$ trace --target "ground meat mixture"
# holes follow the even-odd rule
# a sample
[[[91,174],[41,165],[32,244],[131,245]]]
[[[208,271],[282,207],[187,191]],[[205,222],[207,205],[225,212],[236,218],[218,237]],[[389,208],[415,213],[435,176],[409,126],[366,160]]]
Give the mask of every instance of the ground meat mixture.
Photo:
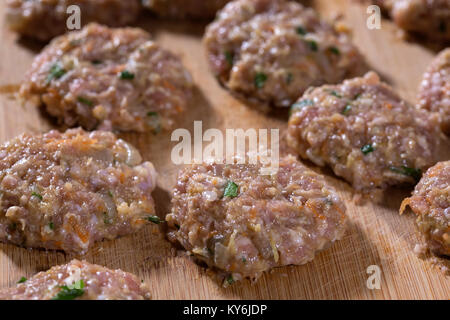
[[[117,138],[110,132],[97,132],[87,133],[79,129],[72,129],[63,134],[55,131],[35,136],[24,134],[0,146],[0,241],[6,242],[26,247],[37,247],[62,250],[83,254],[97,241],[104,239],[112,239],[135,232],[148,222],[155,214],[154,202],[151,195],[156,183],[156,173],[152,163],[142,162],[139,152],[126,142]]]
[[[149,34],[142,30],[132,28],[112,29],[96,24],[90,24],[80,31],[71,33],[54,39],[35,60],[20,90],[21,97],[26,100],[36,95],[46,107],[48,113],[69,127],[80,125],[89,130],[96,129],[147,132],[158,132],[162,129],[170,129],[187,107],[192,94],[193,85],[191,77],[178,58],[171,53],[161,48],[149,39]]]
[[[442,130],[447,134],[450,135],[450,48],[447,48],[439,54],[431,64],[425,74],[419,90],[419,106],[429,111],[436,112],[440,114]]]
[[[226,3],[230,2],[232,0],[143,0],[143,5],[151,10],[158,15],[163,17],[176,18],[210,19],[215,17],[217,11],[224,7]]]
[[[450,40],[450,0],[378,0],[374,2],[387,12],[392,18],[398,26],[406,31],[416,33],[431,39],[445,40],[446,41]]]
[[[327,185],[322,177],[307,168],[290,155],[281,159],[278,173],[271,176],[264,176],[260,174],[261,165],[238,165],[210,164],[194,165],[180,172],[173,194],[171,213],[166,218],[169,225],[169,239],[178,242],[197,258],[225,275],[225,285],[247,277],[255,280],[263,272],[279,266],[304,264],[312,260],[316,252],[328,246],[334,241],[342,238],[345,230],[346,208],[333,188]]]
[[[29,279],[22,278],[16,286],[12,288],[0,290],[0,300],[146,300],[150,298],[150,294],[148,289],[136,276],[120,270],[111,270],[107,268],[89,263],[85,261],[72,260],[71,262],[65,265],[53,267],[47,271],[39,273]]]
[[[417,182],[423,170],[434,164],[437,158],[441,135],[438,122],[438,117],[416,108],[404,101],[387,85],[381,82],[375,73],[371,72],[364,77],[348,80],[339,85],[328,85],[317,88],[310,88],[292,108],[288,129],[288,144],[304,158],[310,160],[320,166],[329,165],[337,175],[352,183],[355,189],[364,194],[371,194],[376,198],[380,196],[380,191],[391,185]]]
[[[427,171],[416,187],[411,197],[404,200],[401,210],[402,213],[408,204],[412,210],[418,217],[416,222],[419,230],[425,237],[431,251],[439,255],[443,255],[450,256],[450,161],[440,162]]]
[[[304,7],[300,4],[292,1],[276,0],[237,0],[226,6],[218,15],[217,20],[207,28],[204,40],[207,50],[208,60],[214,73],[222,84],[234,93],[251,101],[268,104],[279,107],[287,107],[297,100],[309,86],[327,83],[337,83],[350,76],[360,75],[364,67],[363,59],[356,47],[351,44],[348,34],[340,30],[338,23],[334,27],[321,20],[313,9]]]
[[[92,22],[96,22],[114,27],[124,26],[136,20],[141,10],[140,0],[32,0],[7,0],[6,15],[7,22],[11,29],[25,36],[36,38],[42,41],[47,41],[58,35],[62,34],[68,31],[67,26],[67,19],[71,16],[67,12],[67,8],[72,5],[76,5],[80,8],[82,25]]]

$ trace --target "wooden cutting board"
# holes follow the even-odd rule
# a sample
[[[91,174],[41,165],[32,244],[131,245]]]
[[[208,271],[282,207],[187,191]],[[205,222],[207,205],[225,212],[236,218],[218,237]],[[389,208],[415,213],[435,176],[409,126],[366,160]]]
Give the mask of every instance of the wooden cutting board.
[[[87,255],[79,258],[111,268],[119,268],[137,275],[149,284],[154,299],[450,299],[450,279],[428,261],[420,260],[413,252],[414,244],[418,241],[412,213],[398,216],[398,209],[402,200],[412,189],[391,190],[382,204],[355,205],[350,186],[324,170],[330,183],[335,186],[346,203],[350,224],[345,238],[317,256],[314,261],[306,265],[281,268],[263,276],[255,285],[245,281],[224,289],[200,267],[178,252],[167,242],[157,226],[148,226],[137,234],[99,244]],[[194,103],[180,126],[192,130],[194,120],[203,120],[203,128],[286,128],[287,114],[271,117],[246,106],[233,98],[219,86],[208,69],[201,40],[205,24],[192,24],[180,21],[162,22],[147,16],[138,24],[151,32],[158,43],[178,54],[192,74],[198,87]],[[354,30],[354,41],[365,55],[371,67],[378,72],[406,98],[413,101],[423,72],[435,53],[416,43],[408,43],[396,37],[396,29],[389,21],[383,20],[381,30],[370,31],[366,26],[366,8],[347,0],[321,1],[312,3],[326,19],[332,19],[337,13],[342,13],[349,26]],[[178,168],[170,162],[170,152],[175,143],[170,142],[170,134],[151,135],[125,134],[121,136],[139,148],[145,159],[154,163],[160,175],[155,195],[159,215],[164,216],[168,211],[171,187],[173,186]],[[42,250],[29,250],[9,245],[0,244],[0,288],[14,285],[22,276],[29,277],[52,266],[70,261],[74,256]],[[0,3],[0,86],[19,83],[42,46],[21,40],[4,26],[4,1]],[[0,99],[0,143],[23,132],[40,133],[53,128],[52,122],[35,108],[20,106],[17,101],[2,95]],[[366,284],[368,278],[367,267],[377,265],[381,270],[381,289],[369,290]]]

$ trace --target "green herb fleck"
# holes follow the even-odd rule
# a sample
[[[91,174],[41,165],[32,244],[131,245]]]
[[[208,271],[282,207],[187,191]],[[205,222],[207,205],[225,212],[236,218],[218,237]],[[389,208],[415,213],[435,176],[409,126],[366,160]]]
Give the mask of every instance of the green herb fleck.
[[[108,195],[112,198],[114,197],[113,193],[110,191],[108,191]]]
[[[234,282],[233,276],[231,275],[229,275],[226,280],[229,285],[232,285]]]
[[[370,144],[366,144],[368,145],[364,145],[361,149],[362,153],[365,155],[366,155],[374,151],[376,149]]]
[[[229,51],[225,51],[224,54],[226,60],[229,66],[233,66],[233,62],[234,58],[233,53]]]
[[[257,73],[255,76],[254,81],[254,85],[255,83],[256,88],[260,89],[264,87],[265,83],[267,80],[267,75],[263,73]]]
[[[18,284],[23,283],[27,281],[27,278],[23,277],[22,276],[18,282],[17,281]]]
[[[51,299],[53,300],[73,300],[83,295],[84,293],[84,284],[83,280],[81,280],[76,282],[72,285],[66,286],[60,286],[61,290],[56,296]]]
[[[112,221],[110,217],[108,216],[107,212],[103,212],[104,218],[103,220],[105,225],[108,225],[112,223]]]
[[[242,262],[245,264],[247,261],[248,260],[244,257],[242,257]]]
[[[67,71],[58,64],[54,64],[50,69],[49,73],[47,77],[47,84],[51,82],[54,79],[58,79],[62,77]]]
[[[32,196],[36,197],[40,200],[42,201],[43,200],[43,196],[40,194],[36,192],[32,192]]]
[[[309,46],[309,47],[312,51],[317,52],[318,50],[318,45],[316,41],[312,40],[308,40],[307,42]]]
[[[148,215],[147,220],[156,224],[160,224],[161,222],[160,218],[157,216],[149,216]]]
[[[149,124],[152,128],[153,129],[153,133],[156,134],[160,132],[161,130],[161,126],[159,116],[160,115],[156,112],[149,112],[148,111],[147,116],[150,117]]]
[[[340,54],[340,50],[336,47],[331,47],[330,46],[329,51],[334,54],[339,56]]]
[[[180,225],[176,224],[174,224],[175,227],[178,231],[180,229]]]
[[[81,103],[92,107],[95,104],[90,100],[81,96],[80,96],[76,99],[79,100],[77,101]]]
[[[304,99],[306,100],[302,100],[293,104],[290,109],[290,115],[291,115],[298,110],[299,110],[304,107],[309,106],[313,106],[315,102],[309,99]]]
[[[94,60],[90,62],[95,65],[101,64],[104,63],[100,60]]]
[[[286,81],[287,84],[291,84],[293,80],[293,74],[290,72],[287,74]]]
[[[354,100],[360,99],[358,98],[362,95],[359,93],[355,95],[353,99]]]
[[[352,107],[351,105],[346,105],[342,111],[341,113],[344,115],[346,115],[351,111]]]
[[[419,181],[421,177],[422,173],[423,172],[419,169],[412,168],[404,166],[400,166],[402,167],[390,167],[390,170],[393,172],[408,176],[412,177],[413,178],[417,181]]]
[[[126,70],[120,73],[120,79],[125,80],[133,80],[135,76],[134,74]]]
[[[330,92],[330,94],[338,98],[342,98],[342,96],[337,92],[333,90],[333,91]]]
[[[49,225],[48,225],[51,230],[54,230],[54,223],[52,222],[50,222]]]
[[[297,34],[302,35],[306,35],[307,32],[305,28],[301,26],[298,26],[296,29]]]
[[[238,193],[238,188],[239,188],[237,184],[232,181],[228,181],[227,185],[226,185],[224,193],[224,197],[234,198],[237,197]]]

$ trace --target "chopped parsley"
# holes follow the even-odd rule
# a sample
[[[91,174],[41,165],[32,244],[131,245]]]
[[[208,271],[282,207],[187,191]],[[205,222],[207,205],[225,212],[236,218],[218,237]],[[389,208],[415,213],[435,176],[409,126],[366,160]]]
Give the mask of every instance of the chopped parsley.
[[[60,286],[61,290],[56,296],[51,299],[53,300],[73,300],[83,295],[84,293],[84,284],[83,280],[79,280],[72,285],[66,286]]]
[[[248,260],[244,257],[242,257],[242,262],[245,264],[247,261]]]
[[[77,101],[81,103],[89,106],[93,106],[94,103],[90,100],[81,96],[79,96],[78,98],[77,96]]]
[[[106,212],[103,212],[104,218],[103,220],[105,225],[108,225],[112,223],[112,220],[111,219]]]
[[[318,50],[318,45],[316,41],[312,40],[308,40],[307,42],[309,46],[309,47],[312,51],[317,52]]]
[[[18,282],[17,281],[18,284],[23,283],[27,281],[27,278],[23,277],[22,276]]]
[[[352,107],[351,105],[346,105],[342,111],[341,113],[344,115],[346,115],[351,111]]]
[[[412,177],[413,178],[417,181],[419,181],[421,177],[422,173],[423,172],[419,169],[412,168],[404,166],[396,167],[392,166],[394,167],[390,167],[390,170],[393,172],[398,173],[403,175]]]
[[[290,72],[287,74],[286,81],[287,84],[291,84],[293,80],[293,74]]]
[[[361,149],[362,153],[365,155],[366,155],[374,151],[376,149],[370,144],[366,144],[368,145],[364,145]]]
[[[330,47],[328,50],[332,53],[339,56],[340,54],[340,50],[336,47]]]
[[[110,191],[108,191],[108,195],[112,198],[114,197],[113,193]]]
[[[153,129],[153,133],[157,134],[158,133],[161,131],[161,126],[160,122],[159,115],[157,112],[149,112],[148,111],[147,116],[150,117],[149,124],[152,128]]]
[[[230,67],[231,66],[233,65],[233,61],[234,57],[232,53],[233,52],[227,51],[224,52],[225,59]]]
[[[306,35],[307,32],[305,28],[301,26],[298,26],[296,29],[297,34],[302,35]]]
[[[37,198],[42,201],[43,200],[43,196],[40,194],[36,192],[32,192],[32,196],[36,197]]]
[[[51,230],[54,230],[54,223],[52,222],[51,221],[48,225]]]
[[[239,188],[237,184],[232,181],[228,181],[227,185],[226,185],[224,193],[224,197],[234,198],[238,196],[238,188]]]
[[[229,275],[226,280],[229,285],[233,284],[234,282],[233,276],[231,275]]]
[[[342,98],[342,96],[337,92],[333,90],[333,91],[330,92],[330,94],[338,98]]]
[[[149,216],[148,215],[147,220],[156,224],[160,224],[161,222],[160,218],[157,216]]]
[[[290,109],[290,115],[292,115],[295,111],[307,106],[313,106],[315,102],[309,99],[304,99],[306,100],[302,100],[293,104]]]
[[[67,71],[58,64],[54,64],[50,69],[49,73],[47,77],[47,84],[51,82],[52,80],[61,78]]]
[[[119,79],[126,80],[133,80],[135,77],[136,76],[132,73],[126,70],[125,70],[121,72],[119,77],[121,78]]]
[[[265,83],[267,80],[267,75],[263,73],[257,73],[255,76],[254,81],[254,85],[255,83],[256,88],[260,89],[264,87]]]

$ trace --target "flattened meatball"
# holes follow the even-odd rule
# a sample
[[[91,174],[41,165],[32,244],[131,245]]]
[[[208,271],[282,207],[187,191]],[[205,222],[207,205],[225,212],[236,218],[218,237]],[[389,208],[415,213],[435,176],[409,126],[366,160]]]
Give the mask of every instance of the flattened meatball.
[[[330,165],[335,174],[350,182],[357,191],[368,194],[374,194],[374,198],[380,197],[380,191],[391,185],[418,182],[422,171],[434,164],[437,158],[441,133],[439,129],[438,118],[414,107],[401,99],[389,86],[381,82],[376,74],[372,72],[363,77],[348,80],[339,85],[328,85],[317,88],[310,88],[298,102],[293,105],[288,127],[288,144],[302,156],[320,166]]]
[[[304,264],[312,260],[316,252],[328,246],[333,242],[342,238],[345,231],[346,208],[333,188],[327,185],[322,177],[307,168],[290,155],[281,159],[278,173],[272,176],[260,175],[261,165],[232,165],[214,164],[194,165],[180,172],[173,194],[171,213],[166,218],[170,227],[169,239],[178,242],[188,251],[201,261],[227,275],[225,285],[247,277],[257,279],[263,272],[279,266]]]
[[[113,270],[97,265],[91,264],[85,261],[72,260],[69,264],[53,267],[45,272],[41,272],[35,275],[30,280],[22,279],[19,284],[12,288],[0,290],[0,300],[142,300],[151,298],[148,288],[144,285],[133,275],[121,270]]]
[[[7,0],[6,15],[7,22],[11,29],[25,36],[36,38],[42,41],[47,41],[55,37],[68,31],[66,23],[70,15],[67,12],[67,8],[72,5],[76,5],[80,8],[81,14],[81,23],[84,25],[90,22],[96,22],[113,27],[124,26],[136,20],[141,10],[140,0],[129,0],[125,1],[121,0]]]
[[[156,171],[150,162],[142,162],[139,152],[127,143],[108,132],[97,132],[87,133],[78,128],[62,133],[52,131],[46,134],[35,136],[24,134],[0,146],[0,241],[6,242],[26,247],[38,247],[68,251],[83,254],[97,241],[114,238],[135,232],[145,225],[149,216],[155,216],[154,202],[150,194],[155,189]]]
[[[425,74],[419,90],[419,106],[429,111],[436,112],[440,114],[441,127],[446,134],[450,136],[450,48],[447,48],[438,55],[428,68]]]
[[[309,86],[327,83],[336,83],[348,77],[361,74],[364,67],[363,60],[356,47],[352,45],[348,35],[343,32],[337,31],[338,27],[334,27],[320,20],[314,10],[292,1],[276,0],[237,0],[226,6],[218,15],[217,19],[207,29],[204,40],[207,50],[208,59],[213,72],[222,84],[234,93],[251,101],[260,102],[278,107],[287,107],[297,100]]]
[[[405,31],[415,33],[426,37],[430,39],[442,40],[446,41],[450,40],[450,0],[376,0],[375,4],[380,5],[382,9],[388,12],[396,24]]]
[[[439,255],[443,255],[450,256],[450,161],[440,162],[429,169],[424,175],[415,189],[411,197],[404,200],[400,212],[402,213],[408,204],[418,217],[416,222],[419,230],[425,237],[431,251]]]
[[[224,7],[226,3],[230,2],[232,0],[143,0],[143,5],[162,17],[177,18],[211,19],[215,16],[217,11]]]
[[[45,106],[48,113],[69,127],[80,125],[89,130],[95,129],[146,132],[158,132],[162,129],[169,129],[186,109],[192,94],[193,83],[190,74],[183,66],[180,60],[171,53],[161,48],[155,43],[149,40],[149,34],[142,30],[130,28],[112,29],[96,24],[90,24],[80,31],[67,34],[53,40],[35,60],[30,71],[21,87],[20,93],[23,99],[29,99],[37,95]]]

